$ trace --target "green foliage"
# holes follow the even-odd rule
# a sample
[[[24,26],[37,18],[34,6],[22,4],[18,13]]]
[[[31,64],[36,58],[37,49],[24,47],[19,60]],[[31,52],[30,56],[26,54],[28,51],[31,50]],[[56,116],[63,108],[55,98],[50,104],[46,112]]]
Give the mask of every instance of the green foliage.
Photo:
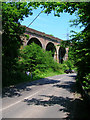
[[[79,26],[80,28],[84,27],[84,30],[80,31],[82,32],[77,33],[74,31],[72,32],[76,33],[72,36],[74,38],[69,41],[62,42],[62,46],[66,47],[67,46],[71,46],[69,47],[70,49],[69,56],[70,60],[74,60],[74,64],[77,68],[78,75],[77,76],[78,82],[79,80],[82,84],[84,80],[84,84],[85,82],[84,87],[85,89],[89,89],[90,84],[89,81],[87,85],[87,77],[90,73],[90,11],[89,13],[90,9],[90,2],[86,3],[87,2],[76,2],[78,3],[72,2],[63,2],[65,3],[59,2],[52,3],[54,2],[50,3],[45,3],[44,5],[45,9],[45,13],[49,14],[50,13],[53,11],[54,11],[54,15],[60,17],[60,13],[63,12],[67,12],[71,14],[71,16],[74,12],[75,13],[77,17],[78,18],[72,21],[71,20],[72,24],[71,26]],[[71,67],[71,63],[70,62],[68,63],[67,61],[68,67]]]
[[[27,52],[29,49],[27,46],[27,51],[24,51],[22,53],[22,57],[19,62],[18,62],[20,54],[20,46],[22,45],[22,41],[20,37],[23,36],[24,36],[25,29],[22,25],[21,27],[20,23],[23,19],[24,20],[25,17],[28,17],[28,15],[32,15],[33,14],[32,10],[33,8],[35,9],[40,6],[41,3],[37,2],[29,2],[31,3],[23,2],[2,2],[2,28],[3,32],[2,37],[2,45],[3,43],[2,52],[2,68],[3,82],[3,86],[4,86],[16,83],[24,80],[25,71],[28,70],[35,72],[32,74],[36,74],[40,71],[45,71],[45,69],[50,68],[54,70],[54,71],[59,69],[58,64],[54,62],[52,58],[50,53],[44,51],[44,49],[42,52],[40,48],[34,46],[34,48],[37,52],[34,51],[33,48],[31,50],[29,56],[28,56]],[[27,55],[25,56],[23,53],[26,52]],[[45,4],[43,3],[42,3],[43,5]],[[27,58],[31,57],[30,58],[30,59]],[[51,65],[50,63],[51,60]],[[42,58],[43,56],[43,60]],[[27,77],[26,79],[28,79]],[[28,36],[27,37],[28,39]],[[28,60],[25,60],[26,59]],[[22,76],[24,77],[21,77]]]
[[[74,61],[75,66],[77,66],[78,75],[77,76],[78,81],[80,81],[83,85],[83,81],[87,83],[87,80],[85,78],[90,72],[90,61],[89,63],[90,59],[90,50],[89,46],[90,42],[89,44],[89,37],[87,33],[87,35],[85,34],[89,31],[87,30],[85,30],[81,32],[82,33],[78,35],[78,34],[75,36],[73,40],[73,44],[71,48],[72,49],[72,53],[73,57],[72,57]],[[89,81],[87,85],[85,83],[84,85],[84,89],[88,89],[89,88],[90,90],[89,83],[90,85]],[[78,42],[77,40],[78,38]]]
[[[31,80],[30,76],[28,76],[24,73],[20,71],[19,70],[15,71],[13,70],[12,72],[6,72],[6,74],[5,74],[6,76],[3,76],[3,79],[5,79],[5,81],[3,81],[3,86],[2,87],[6,87],[7,86],[18,84],[23,82],[27,82]],[[6,77],[7,76],[7,77]]]
[[[63,66],[65,70],[68,69],[72,70],[74,67],[73,62],[70,60],[66,60],[68,61],[64,61]]]
[[[27,16],[32,14],[32,10],[30,5],[29,7],[27,3],[15,2],[2,2],[2,32],[3,30],[2,39],[2,73],[3,85],[7,84],[9,82],[13,79],[13,75],[17,69],[18,64],[17,66],[17,64],[19,52],[20,46],[22,45],[22,41],[20,37],[25,32],[25,28],[20,25],[20,20],[21,22],[24,18],[25,17],[29,17]],[[7,81],[6,79],[7,77]]]
[[[90,90],[90,83],[89,85],[90,81],[90,73],[88,74],[84,77],[83,86],[83,88],[88,91],[89,90]],[[90,92],[90,91],[89,91],[89,92]]]
[[[57,71],[53,71],[53,69],[51,68],[48,69],[43,72],[44,71],[38,71],[37,73],[37,70],[34,71],[33,76],[33,80],[37,80],[38,79],[47,77],[52,76],[63,74],[65,72],[61,69],[63,68],[61,67],[62,68]]]
[[[33,76],[32,80],[34,80],[50,76],[64,73],[62,66],[63,65],[58,64],[54,59],[53,60],[52,53],[48,51],[46,51],[36,44],[35,43],[31,43],[33,44],[30,44],[24,47],[25,48],[21,50],[20,54],[20,58],[18,62],[18,64],[20,68],[20,69],[24,74],[26,71],[30,71],[30,74],[31,72]]]
[[[20,60],[19,66],[18,63],[18,59],[19,49],[22,42],[20,38],[21,34],[22,36],[25,31],[25,28],[21,26],[20,25],[20,21],[22,21],[26,15],[27,18],[29,14],[32,15],[32,8],[37,9],[38,7],[43,8],[44,8],[44,12],[47,14],[49,14],[53,11],[54,11],[54,15],[60,17],[60,13],[67,12],[71,14],[75,13],[77,17],[77,19],[72,21],[72,25],[83,27],[84,27],[84,30],[83,30],[79,33],[74,32],[73,38],[71,41],[67,42],[64,43],[66,43],[64,47],[66,47],[68,44],[70,47],[70,55],[69,53],[70,60],[74,60],[74,63],[77,68],[78,73],[77,77],[79,82],[83,83],[84,80],[84,87],[85,89],[89,88],[89,84],[90,84],[88,81],[90,72],[90,30],[90,2],[44,2],[32,2],[28,3],[24,2],[25,3],[19,2],[6,2],[8,3],[3,2],[2,5],[2,27],[3,31],[2,40],[3,38],[2,45],[3,43],[2,52],[2,61],[3,61],[2,65],[3,79],[5,84],[5,80],[4,76],[9,78],[13,74],[16,70],[20,68],[22,72],[24,70],[29,70],[35,72],[36,69],[36,73],[35,74],[39,72],[40,71],[46,71],[44,70],[50,68],[55,71],[59,69],[58,64],[53,61],[50,54],[44,51],[37,51],[40,49],[37,47],[35,48],[37,52],[33,51],[33,47],[32,50],[32,55],[31,52],[29,58],[28,55],[26,55],[29,50],[28,46],[26,51],[25,48],[22,53],[22,57]],[[72,67],[72,66],[69,60],[67,63],[67,67]],[[23,53],[25,52],[26,54]],[[41,56],[42,53],[42,57]]]
[[[21,54],[20,54],[21,56],[19,62],[19,64],[23,66],[24,67],[22,67],[24,71],[28,71],[36,73],[39,73],[41,71],[43,72],[50,68],[54,71],[55,71],[59,70],[59,66],[57,62],[53,60],[51,53],[51,52],[46,51],[42,49],[41,48],[41,47],[34,43],[31,44],[26,46],[25,45],[24,49],[21,50]]]

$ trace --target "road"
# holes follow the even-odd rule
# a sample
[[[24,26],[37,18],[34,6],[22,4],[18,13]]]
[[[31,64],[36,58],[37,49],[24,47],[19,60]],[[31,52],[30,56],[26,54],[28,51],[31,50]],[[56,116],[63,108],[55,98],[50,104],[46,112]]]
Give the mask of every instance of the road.
[[[76,74],[75,73],[71,74],[66,74],[58,75],[51,77],[49,77],[35,81],[26,83],[24,84],[20,84],[16,86],[12,86],[8,88],[3,90],[2,106],[2,117],[5,118],[64,118],[66,119],[71,118],[69,119],[78,118],[82,118],[82,117],[86,119],[87,118],[88,120],[89,116],[89,115],[87,111],[84,110],[88,108],[87,107],[83,102],[83,101],[81,98],[79,92],[77,95],[76,90],[75,80]],[[83,111],[82,113],[82,109],[84,109]]]

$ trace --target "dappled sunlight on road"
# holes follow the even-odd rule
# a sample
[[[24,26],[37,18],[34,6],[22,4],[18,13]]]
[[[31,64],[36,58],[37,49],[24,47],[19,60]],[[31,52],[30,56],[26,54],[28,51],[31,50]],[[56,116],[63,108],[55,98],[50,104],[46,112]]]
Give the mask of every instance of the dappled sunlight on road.
[[[59,75],[53,76],[31,82],[25,83],[25,84],[12,87],[9,89],[8,87],[8,91],[5,91],[3,95],[3,101],[4,99],[3,106],[4,104],[3,113],[4,117],[10,116],[16,118],[16,116],[27,118],[62,118],[67,120],[71,120],[75,119],[75,120],[79,119],[83,120],[82,119],[88,120],[89,119],[89,115],[88,106],[83,100],[80,94],[79,92],[78,94],[77,87],[75,81],[76,74],[62,74],[64,75]],[[21,114],[20,114],[15,110],[17,109]],[[9,113],[8,111],[13,111]],[[7,103],[8,101],[8,105]],[[8,99],[5,99],[6,98]]]

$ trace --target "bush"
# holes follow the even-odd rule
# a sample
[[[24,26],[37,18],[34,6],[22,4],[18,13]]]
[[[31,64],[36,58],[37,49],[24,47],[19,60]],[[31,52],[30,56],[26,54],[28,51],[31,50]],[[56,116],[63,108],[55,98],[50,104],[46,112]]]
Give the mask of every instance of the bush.
[[[19,62],[19,64],[23,66],[22,68],[25,68],[22,70],[33,72],[35,73],[38,69],[38,73],[40,71],[45,72],[47,68],[48,69],[50,68],[55,71],[56,71],[60,69],[59,64],[55,61],[54,60],[52,56],[51,52],[46,51],[42,49],[41,48],[41,47],[34,43],[31,44],[26,46],[25,47],[25,48],[21,50],[21,56]]]
[[[23,82],[26,82],[31,80],[30,76],[28,76],[24,73],[19,71],[11,71],[13,72],[8,73],[10,72],[6,73],[7,77],[5,76],[3,76],[3,80],[4,79],[6,80],[1,82],[3,82],[2,87],[4,87],[16,84]],[[5,75],[5,73],[3,74]]]
[[[16,84],[18,83],[30,81],[46,77],[58,74],[60,74],[64,73],[63,66],[62,64],[59,64],[53,59],[52,54],[51,52],[43,50],[42,48],[41,50],[41,47],[34,43],[31,44],[26,46],[25,45],[24,49],[21,50],[19,55],[19,59],[17,63],[17,67],[13,70],[10,73],[6,71],[4,74],[4,75],[7,74],[7,78],[4,78],[6,76],[2,76],[4,77],[2,78],[6,80],[4,81],[3,82],[3,86],[7,86]],[[32,73],[33,77],[31,78],[30,74],[29,76],[26,75],[26,71],[28,71]]]
[[[64,67],[62,67],[65,72],[66,69],[75,70],[76,72],[76,69],[72,60],[66,60],[68,61],[64,61],[62,65]]]
[[[88,91],[90,92],[90,73],[89,73],[84,77],[83,84],[83,88]]]

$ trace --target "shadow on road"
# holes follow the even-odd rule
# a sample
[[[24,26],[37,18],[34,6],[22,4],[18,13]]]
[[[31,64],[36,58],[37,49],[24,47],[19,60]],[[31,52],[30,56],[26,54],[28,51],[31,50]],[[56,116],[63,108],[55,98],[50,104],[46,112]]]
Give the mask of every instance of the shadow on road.
[[[76,91],[75,87],[76,88],[75,82],[69,81],[67,82],[62,83],[64,84],[57,84],[52,86],[55,87],[56,87],[65,89],[71,92],[75,92]]]
[[[67,80],[62,83],[56,84],[52,86],[54,87],[61,88],[65,89],[71,93],[74,92],[72,93],[78,92],[76,93],[81,93],[75,81],[76,75],[74,75],[70,74],[69,76],[68,74],[68,77],[72,77],[74,81],[67,81]]]
[[[33,89],[29,88],[34,85],[37,86],[48,84],[54,84],[60,82],[60,81],[52,79],[45,78],[31,82],[25,83],[20,84],[15,86],[15,85],[10,87],[4,88],[2,91],[2,97],[11,97],[15,96],[19,97],[22,96],[22,92],[25,91],[29,91]]]
[[[59,109],[59,111],[62,111],[67,113],[67,117],[64,119],[66,119],[69,120],[67,119],[71,120],[75,119],[75,120],[79,119],[83,120],[84,118],[84,120],[88,120],[89,118],[89,114],[88,109],[85,104],[84,101],[80,100],[81,99],[76,99],[74,100],[71,98],[66,97],[66,98],[54,96],[50,96],[42,95],[43,96],[49,98],[49,100],[47,100],[32,98],[31,100],[27,99],[24,100],[24,102],[27,102],[27,105],[41,105],[45,107],[50,106],[59,105],[63,107],[62,109]],[[81,119],[82,117],[83,119]]]
[[[68,74],[68,77],[72,77],[74,80],[76,77],[76,75],[74,75],[70,74],[69,76]]]
[[[5,97],[11,97],[15,96],[19,97],[22,96],[22,92],[25,91],[30,91],[32,89],[27,87],[29,86],[27,85],[20,86],[22,85],[18,86],[20,85],[16,86],[14,86],[8,87],[2,90],[2,98]]]
[[[41,97],[40,99],[35,98],[29,99],[25,99],[24,102],[28,104],[26,105],[35,105],[39,106],[40,105],[44,107],[52,106],[56,105],[63,106],[59,109],[59,113],[61,111],[67,114],[67,117],[65,118],[62,119],[69,120],[78,120],[76,119],[83,120],[90,120],[89,109],[89,105],[88,107],[84,100],[83,99],[77,98],[73,99],[75,98],[71,98],[67,97],[65,98],[62,96],[57,96],[51,95],[53,96],[44,95],[40,95]],[[71,81],[67,81],[66,83],[65,81],[63,85],[57,84],[58,85],[53,85],[53,87],[55,87],[62,88],[67,90],[71,93],[77,92],[75,91],[77,90],[75,82]],[[76,76],[70,75],[69,76],[69,77],[73,77],[74,80]],[[44,97],[48,98],[45,100],[43,97]]]

